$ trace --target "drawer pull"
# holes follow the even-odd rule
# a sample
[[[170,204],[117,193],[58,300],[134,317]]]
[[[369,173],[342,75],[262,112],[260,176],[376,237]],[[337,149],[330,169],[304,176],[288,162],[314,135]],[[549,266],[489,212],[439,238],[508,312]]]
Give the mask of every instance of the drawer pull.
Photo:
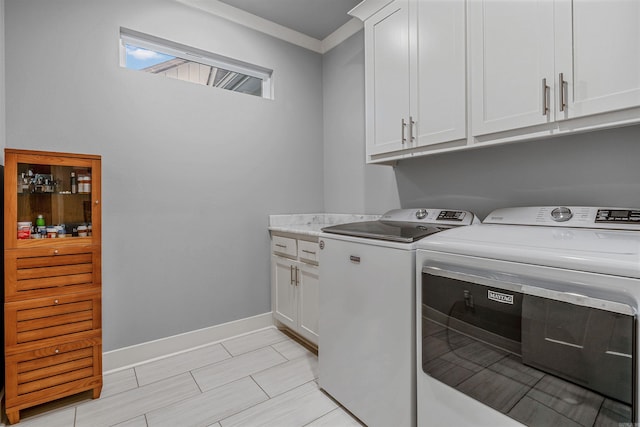
[[[59,254],[59,250],[58,249],[54,249],[54,252],[53,250],[54,255],[55,255]]]
[[[57,299],[56,299],[54,300],[54,304],[57,304],[55,305],[59,304],[59,300]]]
[[[55,350],[56,355],[57,354],[59,353],[59,349],[57,347]]]
[[[356,264],[359,264],[361,260],[359,256],[350,255],[350,261]]]
[[[276,243],[275,246],[281,248],[286,249],[287,247],[288,246],[284,245]]]
[[[314,251],[304,250],[303,248],[302,252],[313,255],[316,255],[316,252]]]

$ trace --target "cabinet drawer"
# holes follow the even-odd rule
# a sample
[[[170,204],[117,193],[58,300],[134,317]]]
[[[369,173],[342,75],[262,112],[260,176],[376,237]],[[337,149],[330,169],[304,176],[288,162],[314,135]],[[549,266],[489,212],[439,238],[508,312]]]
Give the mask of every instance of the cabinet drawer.
[[[298,242],[298,256],[300,260],[317,264],[318,262],[319,247],[317,242],[312,242],[300,240]]]
[[[100,285],[101,279],[100,247],[88,245],[86,246],[62,246],[58,248],[52,247],[32,249],[22,249],[6,251],[5,260],[6,278],[5,289],[7,301],[49,295],[59,294],[63,292],[75,292],[92,289]]]
[[[297,244],[296,239],[289,238],[280,236],[272,236],[272,252],[276,253],[293,258],[297,257]]]
[[[88,339],[49,346],[26,352],[15,354],[7,357],[6,375],[7,399],[18,402],[8,402],[9,405],[17,404],[27,395],[31,396],[40,392],[44,394],[68,387],[70,383],[86,382],[95,383],[96,377],[101,375],[101,338]]]
[[[33,299],[5,304],[5,313],[6,329],[5,334],[6,346],[26,345],[38,341],[50,339],[66,335],[89,331],[101,328],[101,297],[99,292],[64,295]]]

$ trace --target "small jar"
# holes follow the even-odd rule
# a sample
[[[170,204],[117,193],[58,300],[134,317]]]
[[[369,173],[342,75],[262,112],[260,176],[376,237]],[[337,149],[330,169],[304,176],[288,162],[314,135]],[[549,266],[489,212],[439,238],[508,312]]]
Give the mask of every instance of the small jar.
[[[36,222],[36,226],[40,227],[44,227],[45,225],[45,220],[42,214],[41,214],[37,216]]]
[[[46,229],[47,236],[46,234],[47,239],[48,238],[57,238],[57,232],[58,230],[54,227],[50,227]]]
[[[87,237],[88,235],[88,229],[86,225],[81,225],[77,227],[78,237]]]
[[[18,229],[17,234],[17,238],[21,240],[28,239],[32,238],[31,237],[31,222],[19,222],[17,223]]]

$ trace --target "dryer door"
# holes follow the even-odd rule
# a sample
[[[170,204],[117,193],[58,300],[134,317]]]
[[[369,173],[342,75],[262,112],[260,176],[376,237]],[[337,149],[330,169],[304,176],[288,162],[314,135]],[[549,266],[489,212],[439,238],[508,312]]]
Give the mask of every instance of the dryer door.
[[[425,374],[526,425],[543,426],[559,424],[603,425],[607,422],[630,423],[635,419],[633,408],[635,372],[635,310],[625,303],[600,299],[577,293],[570,283],[462,265],[455,265],[429,261],[422,269],[421,285],[422,313],[422,370]]]

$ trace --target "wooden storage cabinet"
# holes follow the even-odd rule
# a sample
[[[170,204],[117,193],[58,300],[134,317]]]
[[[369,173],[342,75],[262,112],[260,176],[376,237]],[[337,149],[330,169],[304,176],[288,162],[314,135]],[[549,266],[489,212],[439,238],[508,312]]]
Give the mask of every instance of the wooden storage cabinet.
[[[93,398],[99,397],[102,386],[101,280],[101,161],[99,156],[5,149],[5,287],[4,291],[5,349],[5,408],[10,424],[20,422],[19,410],[92,389]],[[37,232],[36,220],[40,214],[45,218],[47,236]],[[79,189],[71,179],[73,173],[88,178]],[[30,222],[33,228],[25,234],[25,222]]]

